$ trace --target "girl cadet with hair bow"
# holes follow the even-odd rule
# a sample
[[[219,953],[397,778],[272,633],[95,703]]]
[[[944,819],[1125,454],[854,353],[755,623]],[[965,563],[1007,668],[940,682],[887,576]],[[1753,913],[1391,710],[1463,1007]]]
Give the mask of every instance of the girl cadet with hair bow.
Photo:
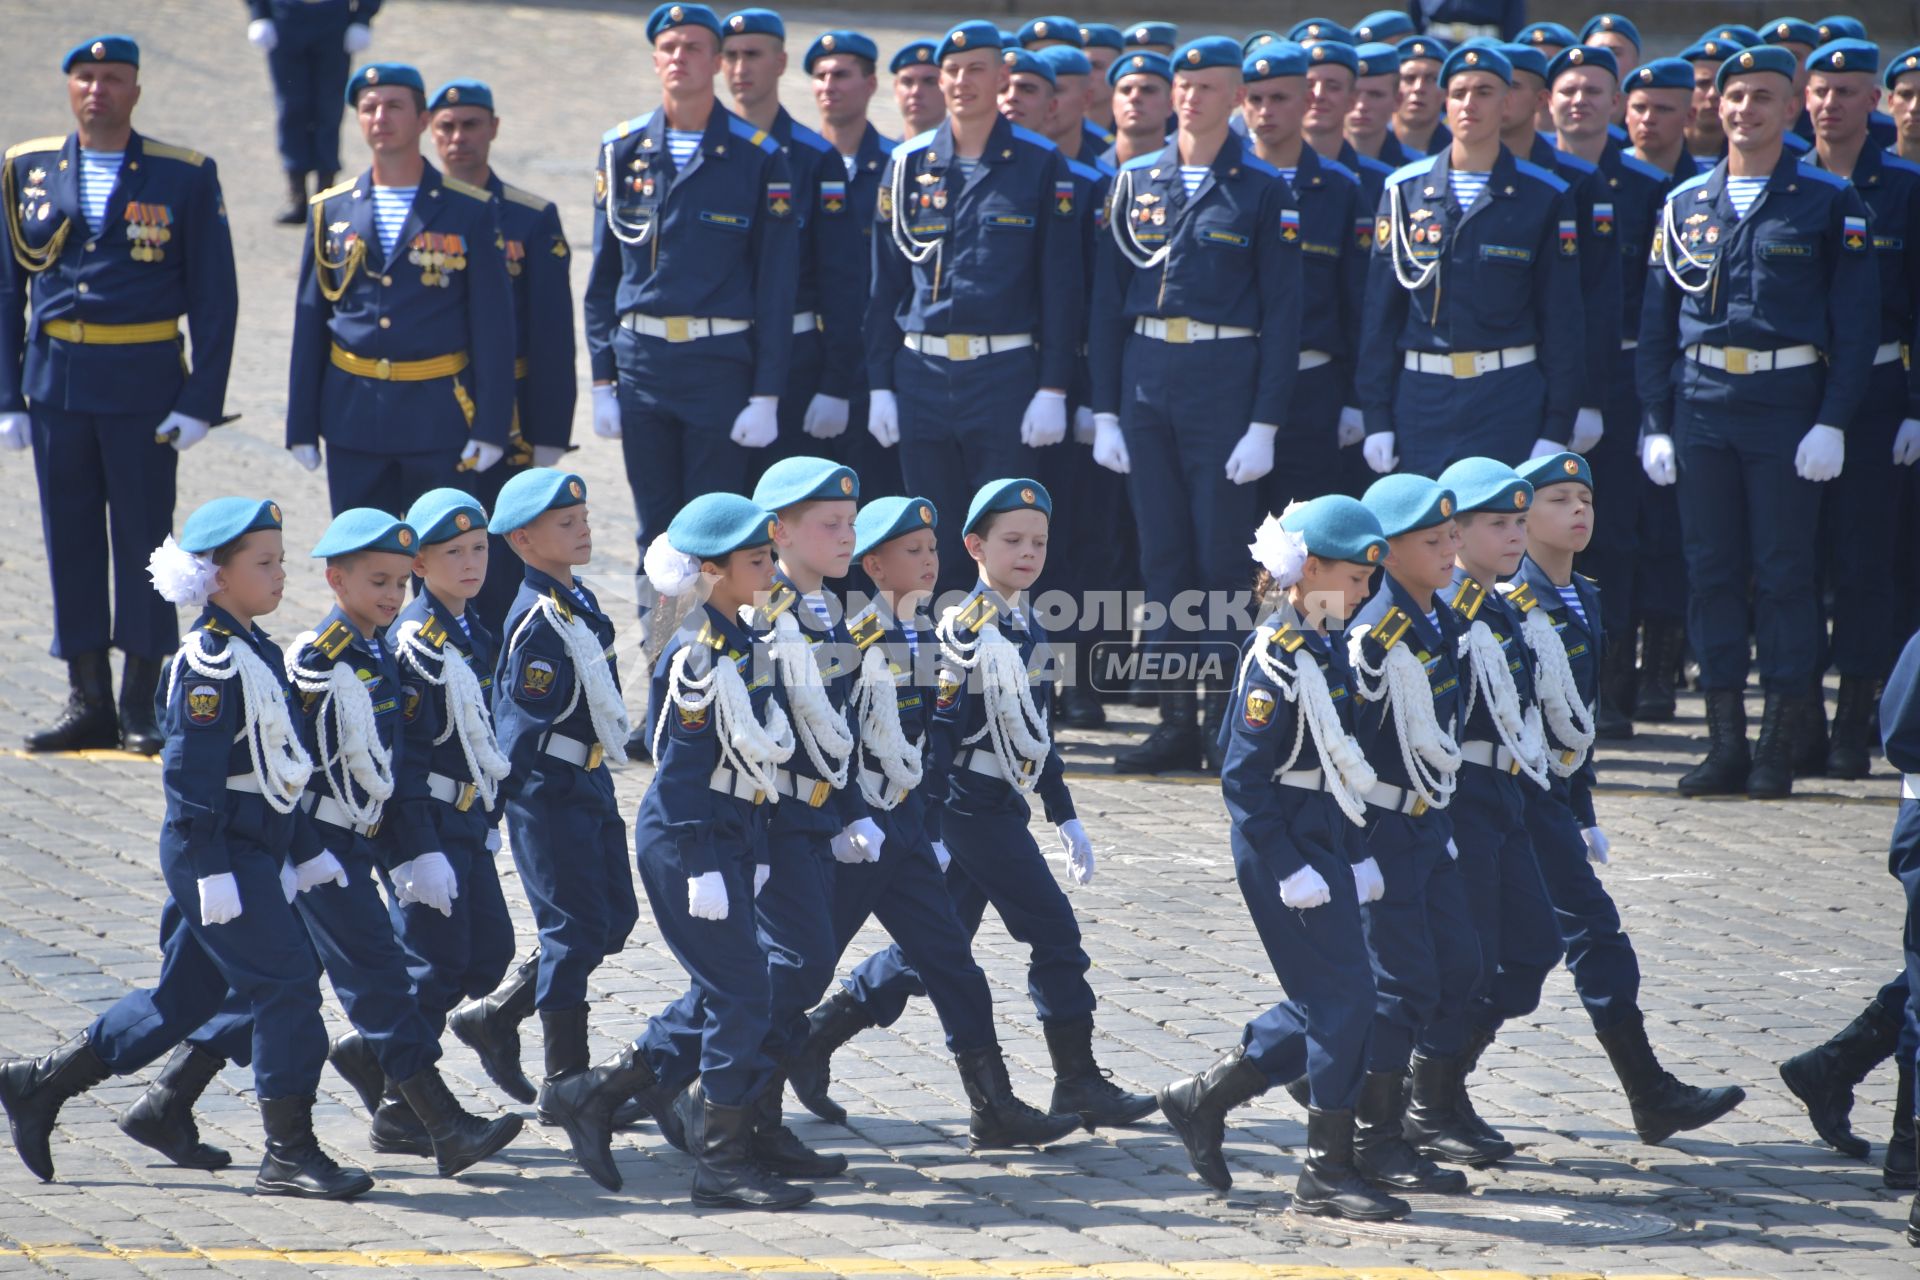
[[[1162,1088],[1159,1105],[1185,1142],[1196,1172],[1218,1191],[1230,1190],[1231,1178],[1221,1151],[1227,1113],[1279,1082],[1308,1079],[1308,1152],[1292,1202],[1300,1212],[1366,1220],[1403,1217],[1410,1206],[1372,1185],[1355,1162],[1355,1106],[1361,1099],[1374,989],[1358,908],[1385,893],[1379,866],[1366,852],[1361,825],[1375,776],[1350,733],[1353,702],[1342,645],[1327,633],[1362,603],[1387,546],[1377,519],[1354,498],[1332,494],[1293,506],[1279,519],[1268,515],[1250,548],[1262,569],[1256,589],[1269,613],[1251,637],[1238,674],[1229,725],[1222,729],[1223,779],[1237,879],[1261,940],[1288,997],[1246,1025],[1240,1044],[1210,1069]]]

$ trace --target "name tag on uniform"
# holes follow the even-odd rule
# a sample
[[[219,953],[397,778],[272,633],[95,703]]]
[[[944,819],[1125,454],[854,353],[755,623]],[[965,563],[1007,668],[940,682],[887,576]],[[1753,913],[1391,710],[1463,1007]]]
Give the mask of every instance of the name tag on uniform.
[[[1811,245],[1803,242],[1765,242],[1760,247],[1762,256],[1766,258],[1809,258],[1813,256],[1813,249]]]
[[[1238,248],[1245,248],[1249,242],[1249,237],[1229,231],[1217,229],[1206,229],[1201,232],[1201,238],[1205,242]]]
[[[749,229],[749,219],[740,215],[709,211],[702,211],[699,216],[702,222],[738,231],[745,231]]]
[[[1015,214],[992,214],[986,218],[987,225],[995,227],[1019,229],[1031,229],[1036,221],[1031,216]]]
[[[1588,645],[1584,642],[1580,642],[1566,649],[1567,657],[1571,659],[1588,653]]]
[[[1481,247],[1481,255],[1484,260],[1510,261],[1520,263],[1531,263],[1533,256],[1532,250],[1521,247],[1488,244]]]
[[[1339,258],[1341,251],[1339,246],[1302,241],[1299,246],[1302,252],[1310,255],[1331,258]]]
[[[1880,252],[1899,251],[1903,250],[1904,244],[1903,238],[1877,235],[1873,238],[1876,250]]]
[[[911,231],[915,236],[938,235],[944,235],[948,228],[945,222],[935,223],[917,223],[910,226]]]

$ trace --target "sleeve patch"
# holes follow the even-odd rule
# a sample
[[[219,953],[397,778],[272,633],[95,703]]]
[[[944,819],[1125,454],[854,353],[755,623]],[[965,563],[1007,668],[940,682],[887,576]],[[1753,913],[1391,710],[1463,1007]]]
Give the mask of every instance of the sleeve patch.
[[[186,710],[189,721],[197,725],[207,725],[219,720],[222,702],[222,691],[219,685],[214,683],[200,683],[189,688],[186,695]]]
[[[422,706],[423,694],[419,686],[411,684],[403,684],[401,702],[403,719],[409,723],[415,720]]]
[[[1243,719],[1248,730],[1258,731],[1266,729],[1272,722],[1277,706],[1277,700],[1269,690],[1262,688],[1253,688],[1248,691],[1244,700]]]
[[[706,729],[709,723],[709,712],[705,706],[694,708],[675,706],[681,730],[691,733],[697,733]]]
[[[536,700],[544,699],[552,693],[556,678],[556,673],[553,663],[545,658],[529,655],[522,660],[518,692],[525,698]]]

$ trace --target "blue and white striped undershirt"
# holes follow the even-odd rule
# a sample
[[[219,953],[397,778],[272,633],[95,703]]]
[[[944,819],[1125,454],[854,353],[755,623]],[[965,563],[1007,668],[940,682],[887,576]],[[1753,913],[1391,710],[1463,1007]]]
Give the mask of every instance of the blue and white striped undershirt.
[[[471,637],[471,628],[470,623],[464,612],[456,616],[456,621],[463,633],[470,639]]]
[[[979,157],[964,157],[956,154],[953,158],[953,165],[962,177],[963,181],[970,178],[981,163]]]
[[[375,184],[373,190],[375,229],[386,260],[393,257],[418,187],[388,187]]]
[[[382,643],[377,633],[367,637],[367,646],[370,654],[376,662],[383,661]]]
[[[1727,180],[1727,193],[1739,217],[1744,219],[1770,180],[1770,176],[1740,177],[1729,176]]]
[[[802,600],[820,623],[823,629],[831,629],[832,619],[825,591],[802,594]]]
[[[1556,587],[1558,594],[1579,620],[1583,626],[1588,626],[1588,620],[1579,598],[1577,586],[1570,584]]]
[[[1296,182],[1298,170],[1297,167],[1281,168],[1282,175],[1290,186]]]
[[[1475,203],[1490,181],[1490,172],[1476,172],[1451,170],[1449,174],[1450,189],[1456,203],[1463,212]]]
[[[1187,195],[1191,197],[1195,194],[1209,170],[1210,166],[1204,165],[1190,165],[1182,164],[1180,168],[1181,179]]]
[[[703,134],[695,131],[685,131],[668,129],[666,133],[666,144],[671,158],[676,169],[684,169],[703,140]]]
[[[89,225],[97,232],[103,228],[107,209],[124,161],[124,151],[106,152],[82,148],[80,152],[80,189],[82,209]]]

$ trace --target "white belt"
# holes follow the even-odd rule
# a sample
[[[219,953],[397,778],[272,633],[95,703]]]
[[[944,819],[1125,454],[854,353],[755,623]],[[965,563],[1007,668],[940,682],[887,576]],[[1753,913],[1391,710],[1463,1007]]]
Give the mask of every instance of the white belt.
[[[858,777],[863,793],[870,791],[890,796],[893,791],[898,790],[898,797],[895,801],[896,804],[904,800],[909,792],[909,788],[902,787],[896,788],[889,784],[883,773],[862,767],[858,771]]]
[[[776,791],[781,795],[795,798],[813,808],[819,808],[832,796],[833,788],[829,782],[782,769],[774,771],[773,779]],[[799,790],[801,786],[807,788],[804,794]]]
[[[597,741],[589,744],[558,733],[550,733],[541,749],[548,755],[591,771],[599,767],[604,759],[604,746]]]
[[[1807,344],[1771,351],[1763,351],[1734,347],[1716,347],[1703,344],[1696,344],[1686,348],[1685,353],[1688,358],[1706,367],[1741,375],[1804,367],[1817,363],[1820,357],[1817,347]]]
[[[1299,371],[1306,371],[1330,364],[1334,358],[1328,353],[1315,350],[1304,350],[1299,353],[1298,366]]]
[[[991,750],[974,749],[970,751],[964,766],[970,771],[1004,781],[1008,780],[997,755]],[[1030,775],[1037,766],[1030,762],[1022,761],[1022,776]]]
[[[353,822],[345,807],[333,797],[319,796],[311,791],[301,797],[300,805],[316,820],[349,830],[363,837],[374,835],[381,825],[378,820],[370,824]]]
[[[1895,341],[1881,344],[1876,350],[1874,361],[1875,367],[1892,363],[1904,359],[1904,346],[1901,342]]]
[[[799,312],[794,315],[793,322],[793,334],[798,335],[812,332],[821,327],[815,312]]]
[[[1920,800],[1920,775],[1906,773],[1903,777],[1902,794],[1904,798]]]
[[[1508,747],[1486,741],[1468,741],[1460,745],[1463,761],[1509,774],[1517,774],[1520,770],[1519,761]]]
[[[905,348],[922,355],[957,361],[967,361],[987,355],[1027,348],[1033,345],[1032,333],[984,335],[951,334],[941,335],[909,332],[902,335]]]
[[[1514,368],[1533,363],[1537,356],[1536,346],[1530,344],[1516,347],[1482,352],[1458,352],[1442,354],[1409,351],[1405,353],[1404,366],[1407,370],[1467,379],[1505,368]]]
[[[675,344],[713,336],[725,336],[745,332],[752,327],[752,321],[732,319],[678,316],[658,317],[631,311],[621,316],[620,323],[623,328],[642,335],[664,339]]]
[[[1623,338],[1621,341],[1621,350],[1633,350],[1637,348],[1638,344],[1637,338]]]
[[[1424,798],[1410,788],[1402,788],[1386,783],[1376,783],[1365,796],[1369,805],[1389,811],[1417,817],[1426,813],[1430,807]]]
[[[757,782],[743,772],[724,766],[715,768],[710,777],[710,789],[757,805],[764,802],[765,796]]]
[[[1184,317],[1165,318],[1141,316],[1136,318],[1133,331],[1137,335],[1174,344],[1184,344],[1203,341],[1249,338],[1256,336],[1257,331],[1251,328],[1211,324]]]
[[[252,773],[238,775],[230,775],[226,780],[226,788],[231,791],[244,792],[256,794],[264,794],[264,790],[258,777]]]
[[[1323,769],[1316,768],[1303,770],[1293,770],[1277,773],[1273,779],[1282,786],[1312,791],[1326,791],[1326,775]]]
[[[1456,22],[1430,23],[1426,34],[1445,39],[1456,45],[1470,39],[1483,36],[1500,39],[1502,34],[1498,25]]]
[[[453,807],[459,812],[466,812],[471,809],[477,794],[477,786],[471,782],[460,782],[448,776],[430,772],[427,779],[427,789],[434,798]]]

